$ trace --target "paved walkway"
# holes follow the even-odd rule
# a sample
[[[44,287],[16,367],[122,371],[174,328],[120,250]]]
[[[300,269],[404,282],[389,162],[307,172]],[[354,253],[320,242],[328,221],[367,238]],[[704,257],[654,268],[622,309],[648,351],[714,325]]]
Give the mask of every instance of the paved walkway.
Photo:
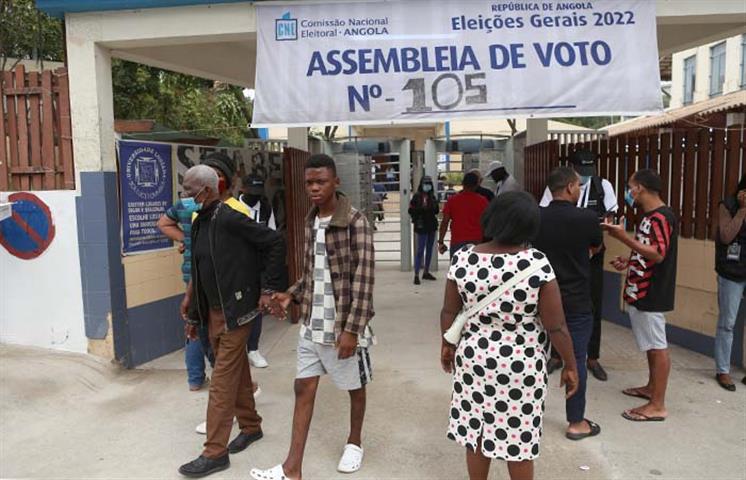
[[[71,479],[178,478],[177,467],[199,454],[204,437],[194,434],[194,426],[204,419],[207,393],[189,393],[180,351],[136,370],[124,371],[90,357],[10,346],[0,346],[0,477],[67,478]],[[628,330],[608,323],[604,325],[602,356],[611,378],[606,384],[589,379],[588,416],[604,428],[600,437],[576,443],[564,439],[564,404],[554,374],[545,417],[545,432],[536,477],[546,479],[746,479],[746,386],[739,383],[737,393],[726,392],[713,383],[711,359],[676,347],[672,348],[673,368],[669,391],[669,420],[661,424],[634,424],[621,418],[620,411],[636,405],[636,401],[620,394],[622,388],[642,383],[647,367]],[[346,436],[348,400],[327,381],[322,382],[309,441],[305,479],[466,479],[463,449],[445,438],[450,390],[449,378],[439,368],[438,314],[442,299],[443,280],[414,288],[410,275],[382,266],[377,276],[375,328],[381,342],[373,352],[375,379],[370,388],[364,441],[367,457],[362,471],[350,477],[334,471]],[[264,392],[257,404],[264,421],[265,439],[232,458],[232,468],[209,478],[247,479],[250,467],[270,467],[283,459],[288,444],[293,403],[292,391],[297,327],[267,320],[262,345],[272,366],[255,374]],[[508,478],[503,462],[495,462],[491,479]]]

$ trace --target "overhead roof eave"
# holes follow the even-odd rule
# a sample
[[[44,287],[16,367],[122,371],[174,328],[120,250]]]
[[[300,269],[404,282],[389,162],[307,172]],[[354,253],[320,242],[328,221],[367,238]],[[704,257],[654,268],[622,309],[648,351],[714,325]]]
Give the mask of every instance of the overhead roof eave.
[[[673,124],[681,120],[698,115],[705,115],[734,110],[740,107],[746,107],[746,90],[741,90],[682,107],[665,111],[657,115],[641,117],[606,127],[610,137],[616,136],[642,130],[661,127]]]

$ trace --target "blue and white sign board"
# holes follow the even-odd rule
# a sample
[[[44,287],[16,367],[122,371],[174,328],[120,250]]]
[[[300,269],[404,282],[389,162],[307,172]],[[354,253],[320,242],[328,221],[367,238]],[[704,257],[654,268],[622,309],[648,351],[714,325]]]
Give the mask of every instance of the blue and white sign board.
[[[163,235],[157,227],[157,221],[173,202],[173,185],[171,145],[154,143],[130,141],[118,141],[122,242],[124,254],[140,253],[173,247],[172,241]]]
[[[458,117],[556,117],[560,116],[637,115],[662,110],[654,0],[512,1],[393,0],[384,2],[277,5],[256,4],[258,19],[258,45],[253,126],[283,125],[287,126],[348,122],[357,124],[434,121],[441,122]]]

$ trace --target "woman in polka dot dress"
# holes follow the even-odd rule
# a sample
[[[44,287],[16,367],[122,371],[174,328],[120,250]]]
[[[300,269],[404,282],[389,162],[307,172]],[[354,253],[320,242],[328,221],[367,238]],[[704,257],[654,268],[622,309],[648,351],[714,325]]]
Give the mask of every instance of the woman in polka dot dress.
[[[453,374],[453,389],[448,436],[466,448],[467,466],[471,480],[487,479],[492,458],[507,460],[511,480],[533,479],[533,461],[539,454],[547,379],[545,363],[549,337],[564,361],[562,380],[569,398],[577,389],[578,379],[571,341],[565,322],[559,289],[552,268],[548,264],[514,287],[468,321],[458,348],[443,341],[441,360],[445,371]],[[500,196],[492,202],[482,217],[482,226],[485,234],[494,240],[477,246],[466,246],[454,255],[449,272],[441,318],[441,329],[446,331],[462,308],[469,308],[520,271],[545,258],[544,253],[526,246],[538,232],[539,212],[535,200],[527,193],[511,192]]]

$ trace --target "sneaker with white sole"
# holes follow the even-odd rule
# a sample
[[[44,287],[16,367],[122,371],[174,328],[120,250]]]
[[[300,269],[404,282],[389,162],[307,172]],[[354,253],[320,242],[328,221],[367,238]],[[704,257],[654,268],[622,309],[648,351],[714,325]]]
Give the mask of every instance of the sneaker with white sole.
[[[195,429],[196,434],[206,435],[207,428],[206,426],[206,422],[202,422],[202,423],[198,425]],[[255,399],[259,397],[261,395],[262,391],[260,387],[257,387],[257,389],[253,394],[253,395]],[[237,424],[237,420],[234,416],[233,422]]]
[[[340,473],[352,473],[356,472],[361,468],[364,454],[364,449],[353,444],[347,444],[345,447],[337,469]]]
[[[255,350],[256,351],[250,351],[248,355],[251,366],[257,368],[267,368],[269,365],[267,361],[259,351]]]
[[[206,435],[207,430],[206,421],[198,425],[195,429],[196,434]],[[237,418],[234,417],[233,422],[235,425],[237,422]]]

